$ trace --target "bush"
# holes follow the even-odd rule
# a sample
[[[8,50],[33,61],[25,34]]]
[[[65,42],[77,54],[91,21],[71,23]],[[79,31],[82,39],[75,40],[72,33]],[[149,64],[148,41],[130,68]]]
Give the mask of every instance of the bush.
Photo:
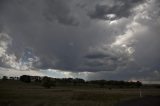
[[[142,86],[142,83],[139,81],[136,82],[136,87],[139,88]]]
[[[24,75],[20,76],[20,81],[26,82],[27,83],[31,82],[31,77],[27,75]]]
[[[49,88],[53,85],[52,84],[51,78],[47,77],[44,77],[42,80],[42,86],[46,88]]]
[[[3,76],[2,80],[4,81],[9,79],[8,78],[7,76]]]

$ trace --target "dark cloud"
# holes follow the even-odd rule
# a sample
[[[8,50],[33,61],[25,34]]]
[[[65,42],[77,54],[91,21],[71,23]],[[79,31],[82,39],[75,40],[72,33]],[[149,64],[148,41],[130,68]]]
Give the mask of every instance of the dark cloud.
[[[78,25],[78,21],[70,14],[70,9],[69,5],[66,4],[69,3],[64,0],[39,0],[39,2],[31,0],[26,1],[22,0],[8,1],[10,0],[2,0],[0,1],[1,6],[1,10],[0,11],[4,12],[3,10],[15,8],[11,11],[20,12],[25,12],[20,14],[14,21],[27,21],[25,17],[33,18],[34,14],[31,14],[35,12],[36,12],[35,15],[37,15],[42,18],[44,18],[49,21],[52,22],[52,21],[56,21],[62,24],[67,25]],[[6,14],[5,12],[4,14]]]
[[[99,53],[92,53],[94,54],[89,54],[85,56],[86,58],[91,59],[102,58],[109,57],[105,54]]]
[[[65,25],[78,25],[78,23],[76,19],[72,16],[71,17],[70,10],[70,9],[68,5],[67,6],[67,1],[65,0],[47,0],[45,1],[47,5],[46,6],[46,10],[43,12],[45,13],[43,13],[47,20],[52,21],[56,19],[59,23],[61,23]]]
[[[3,67],[19,69],[40,69],[44,70],[51,69],[63,70],[76,73],[81,72],[92,72],[97,74],[90,77],[95,78],[107,77],[115,79],[117,75],[117,79],[128,79],[132,77],[138,78],[142,78],[143,74],[149,77],[149,72],[153,73],[153,71],[159,74],[159,66],[160,58],[159,53],[160,49],[159,36],[160,21],[159,14],[159,5],[158,1],[152,0],[105,0],[29,0],[1,0],[0,3],[0,66]],[[92,19],[101,19],[101,21],[97,20]],[[7,41],[4,37],[9,39]],[[101,71],[105,71],[105,74]]]
[[[96,48],[90,52],[90,53],[85,56],[84,67],[82,68],[86,70],[90,70],[94,72],[95,72],[99,70],[100,71],[111,71],[115,70],[120,67],[123,66],[127,65],[129,63],[130,59],[129,55],[128,57],[126,53],[122,53],[122,54],[119,53],[113,49],[109,47],[105,48],[107,47],[103,48],[100,48],[103,50],[97,50]]]
[[[95,10],[91,12],[88,13],[89,17],[93,19],[98,19],[109,20],[113,20],[118,18],[118,19],[123,17],[127,17],[131,15],[131,9],[135,6],[136,6],[144,1],[145,0],[114,0],[115,3],[112,5],[108,5],[98,4],[95,6]],[[115,16],[111,16],[111,14],[113,15]]]
[[[35,67],[44,69],[49,68],[54,68],[64,70],[77,71],[79,66],[83,59],[85,52],[88,52],[88,47],[96,45],[104,41],[104,37],[105,38],[109,39],[105,32],[105,28],[102,29],[92,23],[92,27],[89,23],[87,26],[76,26],[69,22],[71,14],[70,16],[71,10],[68,6],[66,1],[60,1],[40,0],[39,2],[30,0],[31,1],[27,1],[21,0],[21,2],[16,2],[20,0],[18,0],[7,3],[3,5],[5,5],[1,14],[1,22],[3,21],[5,27],[4,32],[8,33],[9,36],[13,39],[12,46],[10,49],[19,59],[27,46],[28,47],[33,48],[33,52],[40,58],[39,64],[35,64]],[[46,18],[46,14],[50,14],[53,20],[51,22]],[[107,33],[111,33],[110,28],[108,31]],[[81,18],[81,22],[86,19]],[[59,18],[64,18],[63,21]],[[74,10],[71,11],[74,13]],[[46,13],[45,15],[44,17],[44,13]]]

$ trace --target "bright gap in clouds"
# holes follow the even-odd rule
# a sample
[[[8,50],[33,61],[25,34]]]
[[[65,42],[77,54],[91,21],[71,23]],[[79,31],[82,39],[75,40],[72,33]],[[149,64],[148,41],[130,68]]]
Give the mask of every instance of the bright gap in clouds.
[[[39,58],[32,53],[32,51],[27,48],[25,49],[20,58],[19,58],[13,53],[9,53],[9,47],[13,46],[12,45],[12,38],[6,33],[0,33],[0,53],[1,65],[8,68],[12,68],[16,70],[29,70],[33,68],[33,64],[39,61]]]
[[[18,77],[22,75],[26,75],[35,76],[47,76],[47,75],[37,70],[26,70],[24,71],[20,70],[22,71],[8,68],[0,68],[0,75],[1,79],[3,76],[14,77]]]
[[[94,74],[91,72],[72,72],[64,71],[53,69],[47,69],[45,70],[40,70],[40,72],[41,72],[48,76],[58,78],[83,78],[84,80],[88,80],[88,76]]]

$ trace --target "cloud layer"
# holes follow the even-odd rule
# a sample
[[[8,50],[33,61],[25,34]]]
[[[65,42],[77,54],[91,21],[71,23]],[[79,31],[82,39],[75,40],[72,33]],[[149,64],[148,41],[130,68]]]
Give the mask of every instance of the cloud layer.
[[[128,79],[135,78],[139,79],[158,80],[158,75],[156,78],[152,78],[155,72],[160,73],[160,58],[159,54],[160,50],[159,36],[160,20],[159,13],[160,15],[160,7],[159,9],[160,2],[157,0],[94,0],[72,0],[68,1],[64,0],[16,0],[12,1],[8,0],[1,0],[0,3],[0,67],[13,68],[19,70],[31,70],[29,69],[43,70],[54,69],[66,71],[73,73],[86,72],[97,73],[95,74],[88,74],[87,77],[92,79],[96,78],[103,79]]]

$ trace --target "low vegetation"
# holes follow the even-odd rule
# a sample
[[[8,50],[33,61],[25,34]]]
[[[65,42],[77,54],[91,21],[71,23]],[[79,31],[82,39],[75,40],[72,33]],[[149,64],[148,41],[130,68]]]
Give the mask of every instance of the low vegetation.
[[[132,83],[128,82],[120,81],[107,81],[103,80],[89,81],[85,81],[82,79],[78,79],[66,78],[60,79],[45,77],[42,78],[38,77],[34,78],[30,76],[30,77],[26,76],[22,76],[18,79],[14,80],[9,78],[5,78],[5,80],[0,80],[0,106],[112,106],[122,101],[123,101],[135,98],[140,98],[139,95],[139,87],[141,87],[142,96],[149,96],[147,95],[153,96],[160,95],[160,89],[154,87],[143,85],[139,82]],[[29,81],[27,77],[30,79]],[[22,77],[26,77],[26,79],[25,78]]]
[[[40,84],[46,88],[50,88],[52,86],[84,86],[97,87],[95,86],[102,88],[107,88],[108,86],[108,89],[117,88],[140,88],[142,85],[143,84],[139,81],[135,82],[119,81],[109,80],[111,81],[101,80],[96,80],[86,81],[82,79],[78,78],[72,79],[74,78],[53,78],[45,76],[46,77],[34,76],[23,75],[21,76],[20,77],[20,81],[28,83],[33,82],[39,83]]]

